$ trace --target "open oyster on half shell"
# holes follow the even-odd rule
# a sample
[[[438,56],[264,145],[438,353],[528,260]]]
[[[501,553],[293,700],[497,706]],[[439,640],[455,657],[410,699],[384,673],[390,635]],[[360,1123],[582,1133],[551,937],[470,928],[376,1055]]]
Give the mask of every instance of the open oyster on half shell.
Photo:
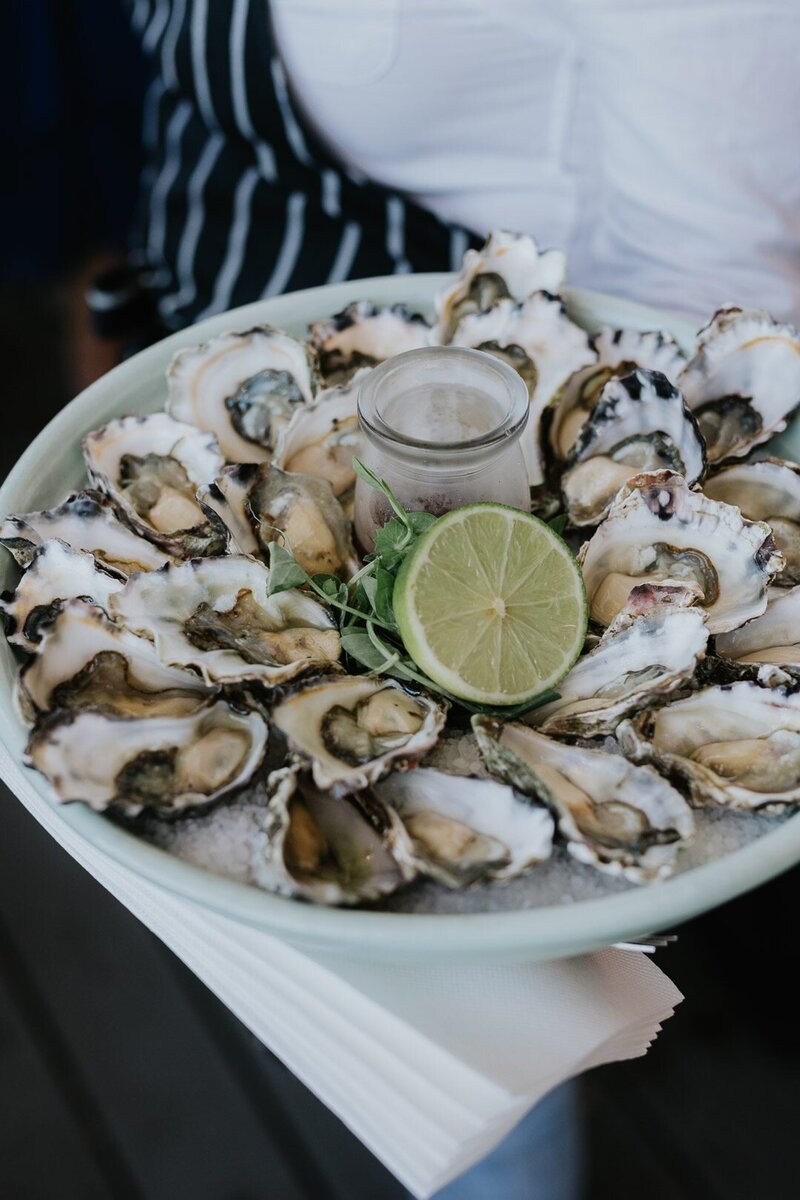
[[[697,336],[696,351],[677,381],[687,404],[695,414],[706,442],[709,464],[740,457],[785,428],[787,419],[800,403],[800,335],[792,326],[776,322],[765,311],[726,307],[718,311]]]
[[[357,414],[358,388],[369,371],[365,369],[357,371],[348,384],[323,390],[318,395],[313,405],[297,409],[280,438],[275,455],[276,465],[286,471],[305,474],[328,482],[337,498],[343,503],[355,486],[355,474],[352,464],[353,458],[360,456],[362,439]]]
[[[301,591],[287,590],[268,597],[269,572],[263,564],[250,557],[234,556],[195,560],[166,567],[160,571],[133,577],[110,601],[111,614],[131,630],[153,640],[163,663],[196,668],[208,684],[256,681],[269,687],[284,683],[311,669],[335,670],[340,654],[340,636],[328,609]]]
[[[785,566],[775,579],[777,585],[791,585],[800,583],[800,465],[773,457],[758,461],[732,464],[717,471],[704,482],[704,492],[713,499],[736,505],[748,519],[766,522],[771,528],[777,547],[785,559]]]
[[[315,784],[321,789],[340,796],[375,783],[391,769],[405,766],[421,758],[434,746],[445,723],[447,707],[420,692],[410,690],[393,679],[364,676],[341,676],[333,678],[312,679],[277,703],[271,711],[271,721],[286,737],[291,752],[310,767]]]
[[[437,322],[434,335],[438,342],[448,343],[461,320],[469,315],[482,312],[502,299],[523,300],[535,292],[559,293],[566,276],[566,258],[563,252],[556,250],[540,251],[534,237],[502,230],[492,232],[480,250],[469,250],[465,253],[461,270],[455,282],[436,297]]]
[[[636,883],[666,877],[674,870],[678,848],[694,833],[694,821],[690,808],[680,793],[652,768],[634,766],[621,755],[604,750],[564,744],[520,724],[475,715],[472,723],[482,756],[490,772],[526,794],[535,796],[551,810],[570,853],[578,860]]]
[[[508,785],[493,779],[452,775],[432,768],[421,767],[411,772],[390,774],[374,788],[374,795],[397,812],[410,840],[410,848],[405,851],[419,872],[450,888],[462,888],[493,880],[507,880],[522,875],[550,856],[555,822],[548,811]]]
[[[187,715],[128,718],[88,709],[54,713],[34,730],[27,745],[28,762],[46,777],[61,802],[80,801],[99,811],[112,808],[134,817],[146,808],[166,816],[209,803],[229,791],[248,782],[260,763],[267,744],[267,727],[262,717],[254,711],[240,710],[221,700]]]
[[[584,423],[561,477],[561,486],[569,519],[573,527],[597,524],[607,513],[618,490],[633,477],[643,471],[670,469],[684,476],[689,484],[698,483],[705,471],[705,446],[696,421],[685,405],[680,393],[662,373],[638,368],[629,375],[613,379],[604,387],[596,404]]]
[[[7,626],[6,633],[9,642],[35,653],[39,647],[43,630],[52,623],[67,601],[78,597],[92,601],[105,609],[112,593],[124,587],[125,577],[117,571],[104,565],[92,555],[84,551],[74,550],[55,538],[36,549],[29,565],[12,594],[0,597],[0,613],[4,614]]]
[[[99,562],[125,575],[135,572],[158,569],[170,560],[170,556],[145,538],[135,533],[120,521],[109,498],[96,491],[88,490],[70,494],[61,504],[52,509],[9,516],[0,524],[0,543],[4,544],[20,566],[28,567],[37,548],[54,539],[58,539],[74,550],[92,553]]]
[[[337,796],[319,789],[296,765],[272,772],[266,786],[268,801],[258,820],[266,836],[264,843],[257,843],[251,862],[254,880],[267,890],[331,905],[349,905],[381,899],[412,879],[416,873],[410,854],[410,840],[395,813],[367,791],[354,796]]]
[[[164,413],[154,413],[145,417],[130,416],[114,420],[83,438],[83,451],[88,473],[94,485],[107,494],[132,528],[174,557],[183,558],[224,553],[225,540],[216,527],[210,525],[196,498],[198,488],[212,480],[222,467],[223,461],[214,437],[190,425],[180,423]]]
[[[425,318],[401,303],[388,307],[379,307],[367,300],[361,300],[353,303],[327,320],[311,324],[309,342],[318,355],[321,376],[329,387],[348,383],[358,370],[373,366],[397,354],[426,347],[432,343],[432,328]]]
[[[700,604],[706,611],[709,633],[723,633],[762,613],[766,607],[766,588],[784,564],[767,525],[745,520],[736,507],[712,500],[690,487],[682,476],[667,470],[636,476],[620,490],[608,515],[579,553],[592,620],[606,626],[626,604],[632,588],[643,583],[687,583],[700,589]]]
[[[731,632],[718,635],[715,641],[715,653],[727,666],[738,669],[744,674],[755,677],[762,666],[777,666],[794,678],[800,679],[800,585],[790,589],[771,588],[768,592],[766,609],[764,613]]]
[[[221,520],[230,534],[231,548],[241,553],[268,559],[270,544],[275,541],[287,543],[298,562],[309,574],[328,573],[348,578],[358,569],[358,563],[353,546],[350,524],[326,480],[282,470],[270,463],[236,465],[225,468],[213,483],[198,493],[201,503]]]
[[[776,811],[800,802],[800,693],[761,686],[756,682],[741,681],[731,684],[708,687],[662,709],[646,711],[619,726],[618,736],[625,753],[638,762],[651,762],[684,782],[696,804],[715,804],[736,809]]]

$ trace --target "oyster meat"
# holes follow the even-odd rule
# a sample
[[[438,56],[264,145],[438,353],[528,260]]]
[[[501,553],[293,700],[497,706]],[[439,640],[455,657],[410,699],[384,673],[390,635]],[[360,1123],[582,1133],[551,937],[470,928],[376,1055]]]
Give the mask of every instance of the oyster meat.
[[[66,601],[80,596],[105,608],[112,593],[121,590],[125,581],[124,575],[104,565],[89,553],[70,549],[64,542],[54,539],[43,544],[35,550],[28,567],[12,595],[0,597],[0,613],[4,614],[7,623],[6,634],[9,641],[31,652],[37,651],[44,629],[55,619]]]
[[[317,385],[315,357],[305,343],[279,330],[263,325],[241,333],[229,333],[218,336],[205,343],[178,351],[171,362],[167,375],[169,390],[167,410],[173,417],[214,435],[226,459],[231,462],[258,462],[271,460],[279,437],[295,410],[312,401]]]
[[[432,340],[432,327],[422,315],[411,312],[403,303],[388,307],[380,307],[364,299],[351,304],[327,320],[311,324],[309,342],[318,355],[321,374],[329,386],[347,383],[359,369],[375,365],[394,355],[430,345]]]
[[[519,724],[475,715],[472,722],[481,752],[489,771],[526,794],[535,796],[550,808],[569,852],[578,860],[636,883],[666,877],[674,870],[678,849],[694,834],[694,820],[690,809],[681,794],[653,769],[634,765],[619,754],[561,743]]]
[[[267,890],[326,904],[349,905],[378,899],[396,890],[416,875],[409,853],[410,840],[396,815],[367,791],[355,797],[336,797],[317,788],[295,766],[273,771],[267,782],[268,802],[259,821],[266,835],[264,844],[259,844],[250,863],[255,881]]]
[[[585,331],[571,321],[561,300],[545,292],[539,292],[520,302],[502,298],[485,310],[462,316],[453,333],[451,344],[479,349],[505,360],[520,373],[528,386],[530,397],[529,421],[522,433],[521,442],[531,485],[538,486],[544,479],[541,438],[541,421],[544,410],[574,372],[594,360],[596,356]]]
[[[215,559],[199,559],[167,567],[158,572],[133,577],[110,601],[111,614],[133,631],[153,640],[163,663],[196,668],[208,684],[257,681],[272,687],[313,668],[334,669],[340,654],[339,633],[327,609],[309,596],[292,589],[268,596],[269,571],[263,564],[249,557],[229,556]]]
[[[625,753],[638,762],[651,762],[685,782],[694,803],[720,805],[734,809],[775,811],[800,802],[800,694],[743,680],[732,684],[708,687],[657,711],[647,710],[619,726],[618,736]]]
[[[800,405],[800,336],[792,326],[778,323],[763,311],[727,307],[718,311],[697,336],[696,352],[677,380],[688,406],[694,411],[707,445],[708,461],[713,464],[729,458],[739,458],[785,428],[787,417]]]
[[[187,715],[127,718],[96,711],[56,712],[33,731],[27,746],[28,762],[46,777],[61,802],[81,801],[97,811],[113,808],[133,817],[146,809],[163,816],[210,803],[249,780],[261,762],[267,743],[267,727],[262,717],[255,712],[237,709],[222,700]]]
[[[768,591],[766,609],[764,613],[731,632],[718,635],[715,641],[715,652],[724,662],[755,676],[762,665],[775,665],[786,671],[791,677],[800,678],[800,585],[790,589],[773,588]]]
[[[119,520],[109,499],[97,491],[88,490],[71,494],[57,508],[7,517],[0,526],[0,540],[22,567],[29,565],[37,548],[49,540],[58,539],[74,550],[92,553],[97,560],[125,575],[138,571],[155,570],[169,562],[171,557],[146,539],[136,534]]]
[[[78,598],[66,603],[43,637],[40,654],[22,669],[18,683],[20,709],[31,722],[40,714],[56,709],[92,708],[125,716],[181,716],[194,711],[209,699],[209,688],[194,671],[162,664],[152,642],[136,635],[111,621],[102,609]]]
[[[421,758],[434,746],[445,723],[447,707],[418,692],[412,692],[394,680],[362,676],[313,679],[274,706],[271,715],[273,723],[286,737],[290,749],[303,763],[309,763],[315,784],[321,789],[339,795],[362,789],[376,782],[392,768],[402,767]]]
[[[361,380],[369,373],[366,369],[355,373],[349,384],[324,390],[319,393],[314,404],[297,410],[282,435],[276,451],[275,462],[283,470],[304,474],[328,481],[338,499],[345,498],[352,490],[356,480],[351,461],[361,453],[361,436],[357,412],[357,396]]]
[[[590,339],[597,356],[596,361],[580,369],[572,375],[545,414],[548,443],[556,458],[563,461],[569,458],[585,422],[592,411],[604,387],[609,381],[629,374],[638,368],[663,374],[671,383],[675,382],[686,362],[685,356],[671,336],[663,332],[614,329],[605,327]]]
[[[410,856],[419,872],[448,887],[461,888],[488,881],[509,879],[522,875],[551,855],[554,823],[549,811],[507,785],[492,779],[456,776],[431,768],[421,767],[412,772],[391,774],[375,787],[374,794],[396,811],[410,838]]]
[[[212,480],[222,467],[223,462],[214,436],[177,421],[164,413],[155,413],[144,417],[126,417],[113,421],[83,438],[83,449],[88,473],[93,483],[110,497],[131,527],[175,557],[222,554],[225,549],[225,541],[218,529],[209,524],[196,499],[197,489]]]
[[[712,500],[690,487],[682,476],[666,470],[637,476],[623,487],[612,504],[607,517],[579,552],[578,559],[583,571],[592,620],[607,626],[626,603],[632,587],[644,583],[680,583],[699,587],[710,633],[727,632],[765,610],[767,585],[784,564],[766,524],[744,520],[737,508]]]
[[[210,487],[198,493],[203,505],[214,512],[230,531],[232,549],[268,559],[270,544],[275,541],[284,542],[290,547],[296,559],[309,574],[328,573],[347,579],[358,569],[358,563],[352,543],[351,526],[326,480],[284,471],[270,464],[244,464],[225,468]]]
[[[613,733],[622,718],[648,705],[669,702],[673,692],[691,679],[698,663],[704,658],[708,636],[703,609],[675,604],[673,594],[661,595],[659,588],[646,587],[633,590],[633,601],[621,611],[606,630],[596,647],[581,657],[558,686],[559,699],[533,710],[525,721],[550,735],[592,737]],[[641,592],[649,593],[647,603]]]
[[[612,379],[604,388],[594,408],[582,427],[561,480],[561,485],[568,516],[573,527],[597,524],[607,513],[618,489],[640,472],[668,468],[682,475],[692,484],[701,480],[705,469],[705,447],[695,419],[684,404],[682,396],[663,374],[638,368],[629,375]]]
[[[713,499],[736,505],[748,519],[766,522],[770,526],[777,546],[785,559],[785,566],[774,581],[779,585],[791,585],[800,583],[800,465],[773,457],[759,461],[734,464],[720,469],[707,479],[704,485],[704,492]]]
[[[530,236],[501,230],[492,232],[480,250],[468,250],[464,256],[462,268],[453,284],[440,292],[436,299],[437,322],[435,332],[435,341],[448,343],[456,327],[464,317],[488,309],[501,299],[523,300],[535,292],[559,293],[566,276],[566,256],[559,250],[540,251],[535,240]]]

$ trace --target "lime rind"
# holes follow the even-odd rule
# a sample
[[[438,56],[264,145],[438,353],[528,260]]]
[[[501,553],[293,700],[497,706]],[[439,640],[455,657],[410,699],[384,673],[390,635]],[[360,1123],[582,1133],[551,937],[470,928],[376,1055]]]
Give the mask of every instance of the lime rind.
[[[587,623],[587,605],[582,573],[566,543],[552,528],[532,515],[501,504],[483,503],[458,508],[440,518],[420,540],[399,571],[392,603],[406,650],[425,674],[456,698],[479,704],[501,706],[519,705],[552,687],[568,672],[582,650]],[[489,543],[483,556],[476,551],[475,540]],[[510,618],[501,622],[491,618],[501,613]]]

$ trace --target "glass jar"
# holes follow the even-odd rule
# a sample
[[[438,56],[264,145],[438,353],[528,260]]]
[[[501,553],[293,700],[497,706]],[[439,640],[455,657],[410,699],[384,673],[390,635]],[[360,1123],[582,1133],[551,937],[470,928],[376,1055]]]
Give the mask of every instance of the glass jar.
[[[372,370],[359,388],[358,415],[364,438],[362,457],[367,466],[387,483],[406,510],[423,510],[437,515],[476,501],[496,501],[530,511],[530,488],[519,438],[528,419],[529,399],[525,382],[510,366],[489,354],[476,350],[447,346],[414,350],[394,356]],[[358,477],[355,494],[355,533],[363,552],[373,549],[375,531],[394,515],[385,497]]]

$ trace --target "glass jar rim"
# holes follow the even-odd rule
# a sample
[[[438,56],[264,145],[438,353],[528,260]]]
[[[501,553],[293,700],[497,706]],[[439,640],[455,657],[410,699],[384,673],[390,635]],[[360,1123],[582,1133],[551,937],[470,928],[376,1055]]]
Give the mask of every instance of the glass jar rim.
[[[517,371],[497,357],[484,351],[464,347],[436,346],[407,351],[389,358],[371,370],[358,389],[357,405],[360,424],[367,436],[381,444],[390,443],[395,451],[401,450],[468,454],[472,451],[483,451],[506,444],[520,435],[528,420],[530,405],[527,385]],[[502,418],[489,430],[473,438],[456,441],[443,441],[413,438],[401,433],[385,420],[378,406],[378,392],[395,373],[415,370],[423,375],[428,374],[432,383],[447,383],[445,356],[461,364],[483,374],[484,380],[502,388],[507,402]]]

